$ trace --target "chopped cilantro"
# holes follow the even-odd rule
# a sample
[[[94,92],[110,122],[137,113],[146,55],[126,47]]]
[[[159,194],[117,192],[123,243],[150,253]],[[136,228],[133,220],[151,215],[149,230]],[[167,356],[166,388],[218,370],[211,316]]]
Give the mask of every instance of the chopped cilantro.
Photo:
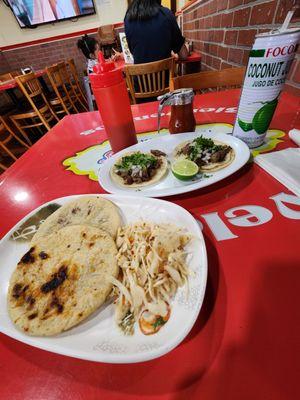
[[[193,161],[196,161],[199,157],[203,151],[208,150],[211,154],[216,152],[225,147],[221,145],[215,145],[214,141],[212,139],[206,138],[201,135],[201,136],[194,139],[190,144],[188,152],[188,158]]]
[[[152,325],[154,329],[159,328],[157,327],[162,326],[167,322],[165,321],[164,320],[161,316],[159,317],[158,317],[153,325]]]
[[[138,152],[137,153],[131,154],[132,155],[122,157],[121,161],[120,163],[115,165],[116,169],[130,170],[134,166],[139,166],[143,168],[147,168],[151,166],[155,167],[157,163],[157,159],[154,156]]]

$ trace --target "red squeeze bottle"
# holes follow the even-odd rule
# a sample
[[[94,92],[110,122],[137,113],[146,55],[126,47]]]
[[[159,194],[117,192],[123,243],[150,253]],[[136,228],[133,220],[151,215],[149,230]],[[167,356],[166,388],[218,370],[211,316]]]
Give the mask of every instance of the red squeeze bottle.
[[[102,120],[112,149],[114,153],[137,143],[137,138],[126,85],[121,69],[116,69],[114,63],[105,61],[103,54],[100,51],[98,57],[99,64],[95,65],[93,69],[95,72],[89,75],[93,93],[95,97]]]

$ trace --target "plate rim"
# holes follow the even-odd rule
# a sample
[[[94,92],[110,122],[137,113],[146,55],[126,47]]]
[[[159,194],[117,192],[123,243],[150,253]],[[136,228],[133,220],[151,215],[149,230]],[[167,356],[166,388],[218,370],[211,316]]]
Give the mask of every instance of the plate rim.
[[[104,161],[98,171],[98,183],[102,189],[111,194],[120,195],[133,195],[139,197],[150,197],[154,198],[169,197],[183,194],[202,189],[217,183],[227,178],[241,169],[248,161],[250,157],[250,149],[243,141],[228,133],[218,132],[220,133],[207,133],[205,132],[201,133],[196,131],[194,132],[188,132],[177,134],[172,134],[151,138],[144,142],[140,142],[116,153],[111,157]],[[115,160],[124,154],[137,148],[141,151],[140,147],[145,143],[156,141],[165,141],[174,135],[177,138],[184,135],[183,141],[190,138],[188,137],[198,136],[202,133],[205,137],[216,138],[217,140],[217,136],[227,136],[236,143],[244,148],[245,158],[241,164],[236,170],[226,174],[221,178],[214,182],[210,182],[209,178],[204,181],[199,181],[189,185],[183,185],[175,188],[161,189],[155,193],[155,185],[152,186],[151,191],[147,192],[142,190],[140,191],[132,189],[120,188],[112,182],[108,185],[102,183],[101,180],[103,177],[108,178],[110,173],[110,169],[114,161]],[[226,172],[226,167],[222,170]]]
[[[199,295],[198,306],[194,313],[194,317],[188,326],[181,330],[181,334],[177,335],[170,345],[166,345],[162,348],[149,350],[125,356],[123,359],[121,354],[101,353],[100,359],[97,354],[83,350],[79,350],[74,354],[66,349],[62,346],[53,344],[51,349],[41,343],[35,343],[35,336],[27,336],[25,341],[22,333],[13,325],[12,333],[9,329],[3,328],[0,324],[0,333],[4,334],[9,337],[22,343],[42,350],[61,355],[89,361],[114,364],[128,364],[149,361],[160,357],[168,353],[182,343],[194,326],[202,307],[206,291],[208,270],[208,262],[206,245],[203,233],[198,223],[191,213],[183,207],[175,203],[165,200],[148,197],[146,201],[163,203],[169,207],[173,207],[178,209],[187,214],[195,227],[197,231],[197,238],[202,240],[203,259],[202,272],[201,292]],[[28,213],[11,228],[0,240],[0,248],[15,229],[39,210],[51,203],[70,198],[90,196],[100,196],[112,201],[116,198],[124,198],[128,199],[133,198],[140,202],[144,199],[140,196],[128,195],[92,193],[84,193],[64,196],[53,199],[40,205]],[[4,298],[7,299],[7,291]],[[37,336],[38,339],[43,337]]]

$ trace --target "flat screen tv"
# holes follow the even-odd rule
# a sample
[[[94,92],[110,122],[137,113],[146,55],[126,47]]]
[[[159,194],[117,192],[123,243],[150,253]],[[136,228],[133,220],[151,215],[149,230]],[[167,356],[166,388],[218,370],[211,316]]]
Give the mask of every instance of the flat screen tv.
[[[94,2],[93,0],[8,0],[8,3],[18,22],[21,28],[31,28],[39,25],[63,20],[72,19],[96,13]]]

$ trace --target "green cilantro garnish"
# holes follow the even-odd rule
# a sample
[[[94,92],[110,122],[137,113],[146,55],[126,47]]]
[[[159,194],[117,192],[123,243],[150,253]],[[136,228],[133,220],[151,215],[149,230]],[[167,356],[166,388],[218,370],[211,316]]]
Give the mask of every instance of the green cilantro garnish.
[[[212,154],[213,153],[222,149],[225,146],[219,145],[215,145],[214,141],[212,139],[206,138],[201,135],[201,136],[194,139],[189,146],[188,157],[190,160],[194,161],[198,159],[201,152],[205,150],[210,150]]]
[[[143,168],[147,168],[151,166],[156,166],[157,162],[157,160],[154,156],[138,152],[131,155],[122,157],[121,161],[120,163],[115,165],[116,169],[130,170],[134,166],[139,166]]]
[[[161,316],[157,318],[154,324],[151,325],[155,328],[155,329],[160,326],[162,326],[167,322],[165,321],[164,320]]]

